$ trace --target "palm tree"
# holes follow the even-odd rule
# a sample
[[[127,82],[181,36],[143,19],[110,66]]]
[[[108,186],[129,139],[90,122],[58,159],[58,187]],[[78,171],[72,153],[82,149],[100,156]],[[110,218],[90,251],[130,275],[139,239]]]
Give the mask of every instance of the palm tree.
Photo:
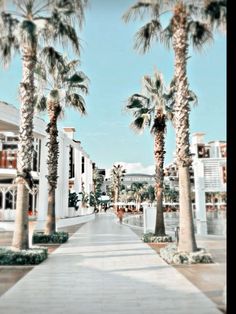
[[[132,95],[128,100],[128,105],[125,107],[132,112],[135,120],[132,122],[131,127],[138,132],[142,132],[145,127],[149,127],[151,132],[154,136],[154,153],[156,174],[155,178],[156,182],[155,188],[157,204],[156,218],[155,231],[155,235],[160,236],[165,236],[165,230],[163,208],[163,198],[164,162],[165,148],[164,150],[165,143],[166,121],[172,118],[171,108],[171,94],[166,94],[161,74],[156,71],[155,70],[153,78],[149,76],[144,76],[143,81],[144,95],[138,94]],[[169,102],[170,106],[168,106]]]
[[[130,191],[132,192],[132,195],[136,203],[136,207],[138,212],[140,209],[141,202],[142,202],[145,195],[147,191],[147,183],[145,182],[146,183],[137,182],[133,182],[130,187]]]
[[[48,198],[48,212],[45,230],[45,234],[51,234],[56,231],[55,206],[55,192],[57,187],[58,173],[58,159],[59,153],[58,132],[57,123],[58,119],[63,112],[66,106],[70,106],[79,111],[82,115],[86,114],[85,106],[85,102],[83,98],[80,94],[81,91],[87,94],[88,88],[88,80],[84,73],[76,71],[79,62],[75,60],[69,62],[58,52],[52,47],[45,47],[39,55],[39,61],[36,67],[36,75],[38,86],[38,94],[36,108],[40,111],[47,111],[49,119],[46,131],[49,136],[49,140],[47,144],[48,150],[48,158],[47,162],[48,166],[48,177],[47,175],[49,189]]]
[[[24,249],[28,249],[29,245],[28,236],[28,205],[29,191],[33,186],[33,181],[31,175],[31,167],[33,148],[33,119],[35,99],[36,94],[34,80],[34,72],[37,61],[37,52],[39,44],[53,40],[63,41],[64,44],[70,41],[76,53],[79,53],[79,43],[75,28],[73,26],[74,16],[79,22],[79,26],[83,22],[84,16],[84,9],[87,4],[87,0],[60,0],[54,1],[38,0],[28,0],[26,1],[15,0],[4,2],[4,11],[1,12],[0,21],[0,56],[4,65],[7,66],[13,56],[14,52],[20,53],[22,60],[22,81],[20,84],[20,97],[21,101],[20,112],[19,147],[18,151],[17,174],[15,181],[17,185],[17,197],[15,227],[12,244],[12,248],[16,250]]]
[[[94,203],[95,210],[96,208],[98,203],[98,199],[101,195],[102,194],[101,189],[102,184],[104,180],[104,176],[100,173],[97,167],[95,167],[93,171],[93,187]]]
[[[124,176],[126,172],[122,165],[118,164],[119,165],[113,165],[112,169],[111,170],[111,177],[112,189],[114,194],[113,195],[114,202],[115,204],[114,209],[115,207],[115,211],[117,211],[117,206],[116,204],[119,200],[120,191],[122,179]]]
[[[151,185],[150,184],[147,188],[147,196],[146,198],[149,202],[151,204],[154,202],[155,198],[155,188]]]
[[[169,47],[171,42],[174,51],[175,59],[174,71],[175,93],[174,118],[176,134],[176,155],[179,174],[180,223],[180,230],[178,247],[178,251],[192,252],[197,250],[196,240],[194,233],[193,218],[191,204],[191,196],[189,170],[192,161],[190,153],[189,132],[189,91],[187,75],[187,69],[188,49],[191,40],[194,47],[199,49],[206,43],[212,39],[212,29],[209,25],[213,25],[215,21],[225,23],[226,9],[226,0],[221,1],[213,0],[202,1],[180,0],[160,1],[162,0],[147,0],[138,2],[134,5],[124,14],[123,18],[126,22],[133,18],[142,17],[146,12],[150,14],[150,21],[143,26],[137,33],[135,39],[135,48],[141,52],[145,53],[150,48],[152,41],[159,40]],[[161,23],[161,14],[173,11],[168,25],[163,31]]]

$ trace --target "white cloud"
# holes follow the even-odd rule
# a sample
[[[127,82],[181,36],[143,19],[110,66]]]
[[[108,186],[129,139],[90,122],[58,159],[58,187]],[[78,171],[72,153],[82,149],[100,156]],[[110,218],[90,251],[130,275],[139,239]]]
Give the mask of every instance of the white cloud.
[[[113,164],[117,165],[119,164],[123,166],[123,167],[126,171],[127,174],[132,173],[136,173],[147,174],[151,175],[155,174],[155,166],[153,165],[145,166],[141,163],[140,162],[134,163],[130,163],[119,161],[121,162],[116,162]],[[106,172],[108,178],[110,175],[111,168],[107,169],[106,168]]]

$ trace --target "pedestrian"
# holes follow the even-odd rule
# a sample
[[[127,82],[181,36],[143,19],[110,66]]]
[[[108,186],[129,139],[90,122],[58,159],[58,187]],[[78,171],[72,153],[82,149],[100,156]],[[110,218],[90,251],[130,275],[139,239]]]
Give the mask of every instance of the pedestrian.
[[[119,208],[117,211],[117,216],[121,225],[123,223],[124,209],[123,208]]]

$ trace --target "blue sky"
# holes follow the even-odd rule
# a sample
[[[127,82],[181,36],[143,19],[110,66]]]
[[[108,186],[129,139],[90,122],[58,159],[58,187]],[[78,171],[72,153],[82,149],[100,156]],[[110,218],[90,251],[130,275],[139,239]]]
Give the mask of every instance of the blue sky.
[[[97,166],[101,167],[110,168],[114,162],[141,163],[144,168],[153,164],[153,138],[148,131],[140,135],[135,134],[129,127],[131,116],[124,111],[125,102],[130,95],[140,91],[141,85],[141,76],[148,74],[152,74],[155,66],[162,72],[166,83],[169,83],[173,75],[173,53],[157,43],[153,45],[149,53],[142,55],[133,50],[133,41],[134,35],[143,22],[132,22],[125,24],[120,17],[134,1],[128,0],[111,1],[107,0],[90,0],[90,7],[86,12],[86,23],[80,36],[83,49],[81,55],[81,68],[90,79],[90,92],[86,99],[88,115],[83,117],[68,108],[64,120],[59,122],[60,127],[72,126],[76,128],[76,139],[81,140],[83,146]],[[190,117],[191,133],[199,131],[206,133],[205,140],[226,140],[226,40],[224,34],[217,34],[213,43],[200,53],[189,51],[191,57],[188,61],[188,74],[191,89],[197,94],[199,103],[197,107],[192,108]],[[0,99],[19,107],[17,91],[21,77],[21,62],[17,56],[7,70],[0,70]],[[175,147],[175,137],[173,127],[169,125],[166,138],[166,163],[171,162]],[[64,52],[71,56],[69,50]]]

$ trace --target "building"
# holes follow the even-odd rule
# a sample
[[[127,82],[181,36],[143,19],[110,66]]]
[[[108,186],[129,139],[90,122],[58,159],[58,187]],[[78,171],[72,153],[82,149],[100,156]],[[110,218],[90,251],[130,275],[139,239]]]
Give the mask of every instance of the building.
[[[227,150],[227,145],[225,141],[211,141],[207,143],[204,142],[204,133],[197,132],[192,135],[191,152],[193,159],[192,166],[190,166],[190,179],[192,194],[192,201],[195,212],[197,232],[200,234],[207,234],[207,212],[213,210],[226,210],[226,184],[227,168],[226,164]],[[165,183],[172,189],[179,191],[178,182],[178,169],[175,161],[174,161],[165,168]]]
[[[82,191],[89,193],[93,188],[93,183],[92,179],[93,171],[93,163],[89,156],[82,147],[80,142],[74,139],[75,128],[69,127],[59,131],[58,137],[59,145],[58,182],[58,186],[56,192],[56,218],[64,218],[70,216],[68,209],[68,197],[69,189],[78,193]],[[16,173],[19,121],[19,110],[13,106],[0,101],[0,220],[14,220],[16,204],[16,187],[13,182]],[[46,127],[46,122],[38,117],[34,117],[34,128],[33,132],[34,140],[34,152],[32,158],[32,175],[35,185],[35,189],[30,192],[29,207],[29,212],[36,216],[38,220],[45,221],[47,213],[47,202],[48,188],[46,176],[47,174],[47,135],[45,131]]]
[[[136,182],[141,183],[146,183],[153,186],[155,185],[155,175],[142,174],[138,173],[131,173],[129,174],[125,174],[123,178],[122,179],[122,185],[124,185],[126,187],[130,187],[132,183]],[[109,189],[109,187],[111,184],[111,178],[109,177],[107,178],[106,178],[103,184],[102,190],[107,193],[108,193]]]
[[[226,186],[227,166],[226,162],[227,154],[227,146],[225,141],[212,141],[208,143],[204,143],[204,133],[193,133],[192,140],[191,150],[193,154],[193,167],[195,180],[194,181],[195,200],[196,212],[196,218],[197,232],[200,234],[207,234],[207,210],[226,210]]]

